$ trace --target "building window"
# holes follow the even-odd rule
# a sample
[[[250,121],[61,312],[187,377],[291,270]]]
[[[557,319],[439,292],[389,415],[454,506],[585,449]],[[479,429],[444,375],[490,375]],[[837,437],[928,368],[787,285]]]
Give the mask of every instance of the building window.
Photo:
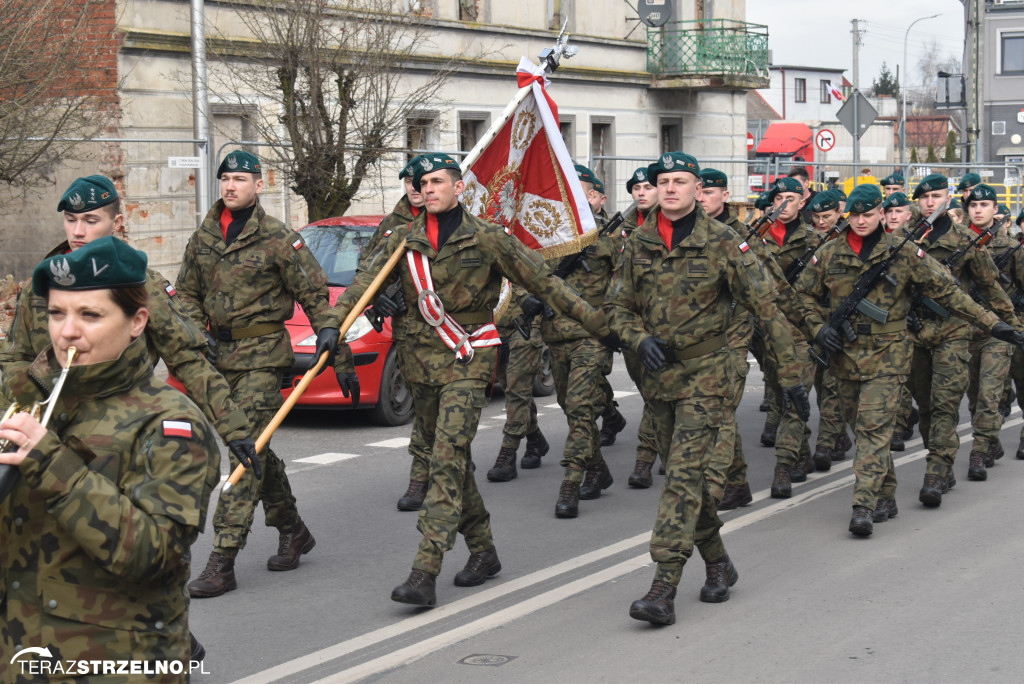
[[[560,120],[559,124],[560,132],[570,157],[574,159],[576,155],[575,148],[575,141],[576,137],[575,128],[575,116],[560,115]]]
[[[820,80],[820,102],[824,104],[830,104],[832,100],[831,93],[831,80]]]
[[[459,19],[462,21],[470,21],[475,22],[480,20],[480,4],[482,0],[459,0]]]
[[[991,135],[1006,135],[1006,121],[1005,120],[1001,121],[991,121]]]
[[[437,147],[437,115],[421,112],[409,117],[407,121],[407,137],[406,146],[409,151],[408,155],[410,159],[417,154],[432,150]]]
[[[486,131],[489,119],[488,113],[474,112],[461,112],[459,115],[459,146],[460,151],[467,152],[471,151]]]
[[[806,78],[795,78],[795,99],[794,97],[795,102],[802,103],[806,102]]]
[[[1024,34],[1011,34],[1007,33],[1000,36],[1000,74],[1020,73],[1024,73]]]
[[[682,126],[680,120],[676,119],[670,120],[662,119],[660,123],[660,154],[671,152],[682,150],[681,135]]]
[[[607,117],[595,117],[591,116],[591,143],[590,158],[592,162],[590,168],[603,183],[605,188],[605,193],[609,199],[610,206],[614,206],[615,190],[615,160],[603,158],[615,156],[614,119]]]

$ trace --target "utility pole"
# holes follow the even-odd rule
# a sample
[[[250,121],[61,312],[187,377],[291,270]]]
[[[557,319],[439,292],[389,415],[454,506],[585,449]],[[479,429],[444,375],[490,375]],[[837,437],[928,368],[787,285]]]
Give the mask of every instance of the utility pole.
[[[970,85],[970,92],[967,96],[967,117],[968,143],[966,148],[967,158],[964,162],[977,163],[982,161],[979,141],[982,113],[980,104],[980,82],[982,71],[981,66],[983,55],[980,49],[980,37],[984,12],[984,3],[980,0],[967,0],[968,29],[967,40],[967,49],[969,58],[970,72],[967,80]]]
[[[859,89],[859,48],[861,41],[861,32],[858,19],[852,19],[853,49],[853,90],[851,96],[854,105],[853,112],[853,122],[854,126],[853,143],[853,161],[854,167],[853,171],[854,187],[856,187],[860,169],[859,170],[860,162],[859,123],[857,113],[857,100],[860,96]]]
[[[193,138],[204,141],[196,144],[200,165],[196,172],[196,226],[198,227],[212,203],[210,199],[212,185],[210,180],[212,175],[211,146],[209,118],[209,102],[207,86],[207,66],[206,62],[204,0],[190,0],[192,65],[193,119]]]
[[[861,41],[861,31],[859,28],[859,19],[852,19],[853,49],[853,68],[852,72],[853,78],[853,90],[859,90],[859,48]]]

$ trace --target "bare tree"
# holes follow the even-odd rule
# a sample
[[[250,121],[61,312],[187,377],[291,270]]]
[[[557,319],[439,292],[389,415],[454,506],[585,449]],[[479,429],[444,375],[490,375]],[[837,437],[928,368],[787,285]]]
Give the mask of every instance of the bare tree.
[[[394,0],[251,0],[233,6],[253,41],[214,41],[211,51],[223,62],[224,83],[218,89],[238,98],[238,104],[263,111],[250,122],[262,140],[274,145],[275,162],[287,170],[294,191],[306,200],[309,221],[344,214],[358,194],[364,177],[396,146],[405,147],[407,124],[420,111],[438,107],[440,91],[456,67],[482,55],[442,60],[423,58],[425,52],[441,53],[430,49],[429,18],[412,12],[400,12]],[[265,106],[269,98],[278,110]],[[283,150],[285,142],[291,146],[288,155]]]
[[[49,168],[55,161],[73,158],[78,142],[65,139],[93,137],[110,122],[117,109],[117,62],[114,35],[113,3],[108,0],[5,0],[0,25],[0,183],[24,189],[46,182]]]

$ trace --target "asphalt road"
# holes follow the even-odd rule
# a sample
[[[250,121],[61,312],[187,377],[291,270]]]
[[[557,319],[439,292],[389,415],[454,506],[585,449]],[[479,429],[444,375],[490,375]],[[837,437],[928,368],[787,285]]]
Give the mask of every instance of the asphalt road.
[[[628,618],[629,603],[646,593],[654,572],[646,549],[663,479],[646,491],[625,486],[633,465],[641,403],[618,356],[611,380],[629,424],[614,446],[603,450],[617,481],[598,501],[581,501],[579,519],[562,521],[552,515],[562,472],[557,460],[567,427],[553,397],[539,399],[541,425],[553,448],[538,470],[524,471],[511,483],[489,483],[484,476],[498,452],[504,405],[499,395],[485,409],[475,442],[477,480],[490,513],[503,572],[480,588],[456,588],[451,580],[469,555],[462,541],[447,555],[438,583],[438,608],[420,609],[390,602],[390,590],[406,578],[419,541],[415,514],[396,511],[395,502],[408,484],[408,427],[374,428],[362,413],[298,412],[274,435],[273,448],[285,460],[301,513],[318,541],[295,572],[268,572],[265,560],[276,552],[277,531],[263,526],[261,511],[248,545],[235,562],[239,589],[217,598],[192,601],[191,626],[208,651],[196,682],[558,682],[685,681],[708,682],[1020,681],[1024,654],[1018,643],[1023,622],[1020,569],[1024,564],[1021,487],[1024,463],[1014,458],[1022,417],[1015,407],[1002,432],[1006,455],[980,484],[965,478],[970,431],[965,407],[961,413],[961,447],[956,466],[957,484],[938,509],[924,509],[917,501],[925,455],[916,436],[897,460],[899,515],[862,540],[848,534],[853,478],[849,459],[794,486],[794,498],[780,502],[767,497],[775,451],[759,445],[761,376],[754,364],[738,416],[756,499],[751,506],[723,514],[725,543],[741,575],[728,603],[700,604],[703,564],[696,558],[685,571],[676,602],[677,624],[660,629]],[[212,543],[208,532],[193,547],[193,577],[203,569]]]

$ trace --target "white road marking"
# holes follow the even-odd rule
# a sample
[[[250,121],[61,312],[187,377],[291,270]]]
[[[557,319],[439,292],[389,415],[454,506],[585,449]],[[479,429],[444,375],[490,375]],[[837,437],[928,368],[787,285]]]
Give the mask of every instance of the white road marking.
[[[434,623],[578,568],[649,542],[650,532],[646,532],[482,591],[476,594],[334,645],[237,681],[236,684],[267,684]],[[517,619],[650,564],[650,556],[646,552],[624,562],[553,589],[480,619],[320,680],[320,682],[349,682],[379,674],[414,661],[449,645]],[[808,483],[795,483],[792,497],[744,514],[723,524],[721,534],[726,535],[808,502],[815,500],[853,483],[856,475],[852,473],[821,486],[801,493],[795,491]],[[925,458],[928,452],[922,449],[893,460],[897,467]],[[830,473],[852,469],[852,460],[834,465]],[[1003,430],[1024,423],[1024,419],[1019,417],[1004,421]],[[755,502],[768,497],[768,489],[755,493]],[[974,440],[969,433],[960,437],[962,446]],[[958,431],[971,430],[970,421],[957,426]],[[919,444],[921,439],[909,441],[907,446]],[[1013,413],[1021,412],[1015,406]]]
[[[627,391],[613,390],[613,399],[619,399],[632,396],[639,394],[635,391]]]
[[[410,444],[410,437],[405,437],[403,438],[394,438],[373,443],[366,445],[372,447],[395,448],[406,447]]]
[[[358,458],[360,454],[340,453],[329,452],[308,457],[294,459],[294,462],[325,465],[349,459]]]
[[[543,405],[543,408],[554,409],[559,409],[560,407],[558,403],[553,403],[551,404]]]

